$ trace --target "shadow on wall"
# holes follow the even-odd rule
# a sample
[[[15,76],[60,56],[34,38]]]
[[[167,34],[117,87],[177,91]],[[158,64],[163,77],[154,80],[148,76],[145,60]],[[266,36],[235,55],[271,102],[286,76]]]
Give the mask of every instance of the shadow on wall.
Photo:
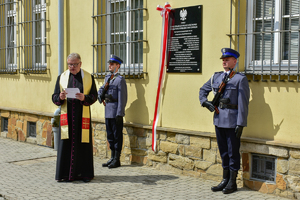
[[[252,84],[249,84],[250,88],[252,92],[252,99],[249,103],[249,106],[248,121],[244,136],[259,138],[264,139],[268,139],[273,140],[275,135],[277,134],[284,120],[283,118],[280,123],[276,124],[274,124],[272,111],[269,105],[265,100],[264,95],[264,87],[262,86],[255,86],[255,83]]]
[[[168,79],[170,74],[169,75],[166,71],[165,74],[163,81],[162,92],[161,90],[162,94],[161,93],[162,97],[160,107],[160,111],[162,108],[164,103],[165,97],[167,86]],[[159,113],[158,124],[157,122],[158,126],[162,126],[163,122],[163,113],[161,112]],[[153,124],[153,120],[155,119],[152,119],[151,124]],[[155,97],[155,99],[157,95],[156,93]]]
[[[136,91],[137,97],[130,105],[126,110],[125,113],[125,118],[126,122],[132,122],[142,124],[148,124],[149,122],[149,115],[148,108],[146,105],[145,94],[145,90],[144,86],[148,84],[146,83],[142,83],[137,81],[134,83],[130,83],[130,81],[129,80],[129,84],[135,84]]]

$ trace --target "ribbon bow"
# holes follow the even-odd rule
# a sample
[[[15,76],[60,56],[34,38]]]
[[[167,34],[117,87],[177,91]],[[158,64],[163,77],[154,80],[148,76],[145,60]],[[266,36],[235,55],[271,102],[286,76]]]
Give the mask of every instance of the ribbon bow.
[[[169,15],[168,14],[171,10],[172,9],[169,3],[167,2],[166,2],[164,7],[163,7],[159,5],[157,6],[156,10],[160,11],[162,13],[160,13],[162,17],[165,13],[165,15]]]

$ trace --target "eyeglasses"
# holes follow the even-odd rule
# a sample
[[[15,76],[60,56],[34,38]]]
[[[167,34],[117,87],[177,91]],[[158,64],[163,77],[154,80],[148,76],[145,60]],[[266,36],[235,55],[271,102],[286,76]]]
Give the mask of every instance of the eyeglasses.
[[[81,62],[73,64],[67,63],[68,67],[74,66],[72,67],[77,67]]]

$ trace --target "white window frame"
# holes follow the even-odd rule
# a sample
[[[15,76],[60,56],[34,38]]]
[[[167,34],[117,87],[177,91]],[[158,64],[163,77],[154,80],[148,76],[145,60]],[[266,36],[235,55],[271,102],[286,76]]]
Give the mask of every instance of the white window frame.
[[[33,36],[32,34],[33,40],[33,46],[36,46],[36,41],[37,39],[41,39],[41,63],[36,63],[35,54],[36,56],[35,48],[33,48],[33,53],[32,51],[33,59],[33,64],[35,68],[45,68],[46,70],[47,66],[47,59],[45,55],[46,51],[46,25],[45,21],[46,17],[46,4],[45,0],[41,0],[41,4],[36,4],[36,0],[33,0],[33,5],[34,5],[33,9],[33,13],[32,18],[34,22],[36,19],[35,14],[36,14],[40,13],[41,15],[41,38],[37,38],[36,35],[36,23],[33,23],[33,32],[32,30]]]
[[[255,44],[253,44],[253,34],[248,34],[247,37],[247,46],[246,48],[247,52],[246,59],[248,63],[246,63],[248,69],[246,69],[251,71],[254,66],[255,66],[255,71],[262,67],[263,66],[265,70],[270,70],[270,66],[275,67],[281,67],[281,69],[286,70],[288,66],[293,67],[297,67],[298,63],[298,60],[284,60],[280,59],[281,54],[282,41],[280,37],[282,37],[280,32],[276,32],[273,36],[274,44],[273,49],[273,53],[274,59],[272,63],[270,63],[271,59],[269,60],[263,60],[263,64],[261,60],[253,60],[253,48],[255,48]],[[275,0],[274,7],[274,13],[275,11],[273,27],[274,25],[274,31],[280,31],[283,23],[282,20],[283,15],[282,17],[283,1],[281,0]],[[247,16],[247,32],[249,33],[253,33],[254,9],[256,9],[255,4],[254,6],[255,0],[248,0],[248,6],[247,4],[248,9]],[[288,17],[298,17],[299,19],[299,15],[288,15]],[[271,17],[264,17],[265,21],[267,19],[271,19]],[[259,18],[258,18],[254,20],[259,20]]]
[[[107,13],[111,13],[111,4],[122,2],[126,2],[126,10],[129,12],[126,12],[126,58],[121,58],[122,60],[126,59],[126,63],[121,64],[120,69],[121,70],[125,70],[125,72],[131,71],[135,71],[140,70],[140,73],[143,72],[143,62],[139,63],[132,63],[131,54],[133,53],[131,45],[132,45],[131,41],[132,41],[131,35],[134,33],[143,33],[143,28],[140,30],[132,30],[132,23],[135,23],[131,20],[132,18],[130,10],[132,9],[131,0],[107,0],[106,7]],[[112,33],[110,28],[106,28],[106,40],[108,44],[112,43],[111,42],[111,36],[114,35],[125,34],[122,32],[116,32]],[[110,45],[108,45],[106,47],[107,54],[106,55],[106,60],[109,60],[111,53],[111,49]],[[107,27],[111,27],[112,26],[111,21],[111,15],[108,15],[106,19],[107,19]],[[124,64],[127,66],[125,68]],[[143,40],[142,37],[141,40]],[[130,66],[130,68],[127,67]],[[119,56],[121,55],[116,55]],[[108,71],[108,66],[107,69]]]
[[[17,37],[16,32],[17,34],[16,17],[16,3],[13,3],[13,10],[8,10],[8,0],[6,0],[5,3],[7,3],[7,4],[5,8],[5,20],[6,30],[5,28],[6,42],[5,48],[6,50],[5,55],[6,63],[7,63],[6,68],[9,70],[13,70],[17,68]],[[9,53],[8,44],[10,43],[13,42],[14,44],[14,48],[13,52],[14,56],[13,63],[8,63],[8,62],[10,59],[8,57]],[[8,24],[7,24],[9,16],[13,18],[13,28],[14,26],[13,33],[13,41],[11,41],[11,37],[10,34],[12,33],[8,33]]]

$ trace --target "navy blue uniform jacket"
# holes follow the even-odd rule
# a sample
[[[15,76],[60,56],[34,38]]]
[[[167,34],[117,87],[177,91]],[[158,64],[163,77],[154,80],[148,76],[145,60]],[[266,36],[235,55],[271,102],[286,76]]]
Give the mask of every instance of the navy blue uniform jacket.
[[[112,95],[112,98],[117,100],[117,102],[106,102],[105,111],[105,118],[114,118],[117,116],[125,116],[125,108],[127,101],[127,87],[125,79],[121,76],[119,75],[115,75],[113,80],[110,80],[109,88],[108,89],[106,93],[106,94],[111,95]],[[101,103],[100,96],[104,88],[105,84],[110,76],[111,75],[106,75],[105,78],[105,82],[103,86],[101,86],[98,92],[98,99]]]
[[[219,114],[214,113],[214,125],[221,128],[234,128],[238,125],[243,127],[247,126],[248,106],[249,105],[250,91],[248,81],[245,75],[238,73],[236,73],[232,79],[230,79],[225,88],[222,98],[230,98],[230,103],[228,104],[233,104],[238,105],[238,109],[219,108]],[[212,90],[217,91],[219,86],[222,81],[222,76],[223,72],[216,72],[213,77],[213,81],[209,80],[200,88],[199,97],[201,105],[206,101],[208,95]]]

